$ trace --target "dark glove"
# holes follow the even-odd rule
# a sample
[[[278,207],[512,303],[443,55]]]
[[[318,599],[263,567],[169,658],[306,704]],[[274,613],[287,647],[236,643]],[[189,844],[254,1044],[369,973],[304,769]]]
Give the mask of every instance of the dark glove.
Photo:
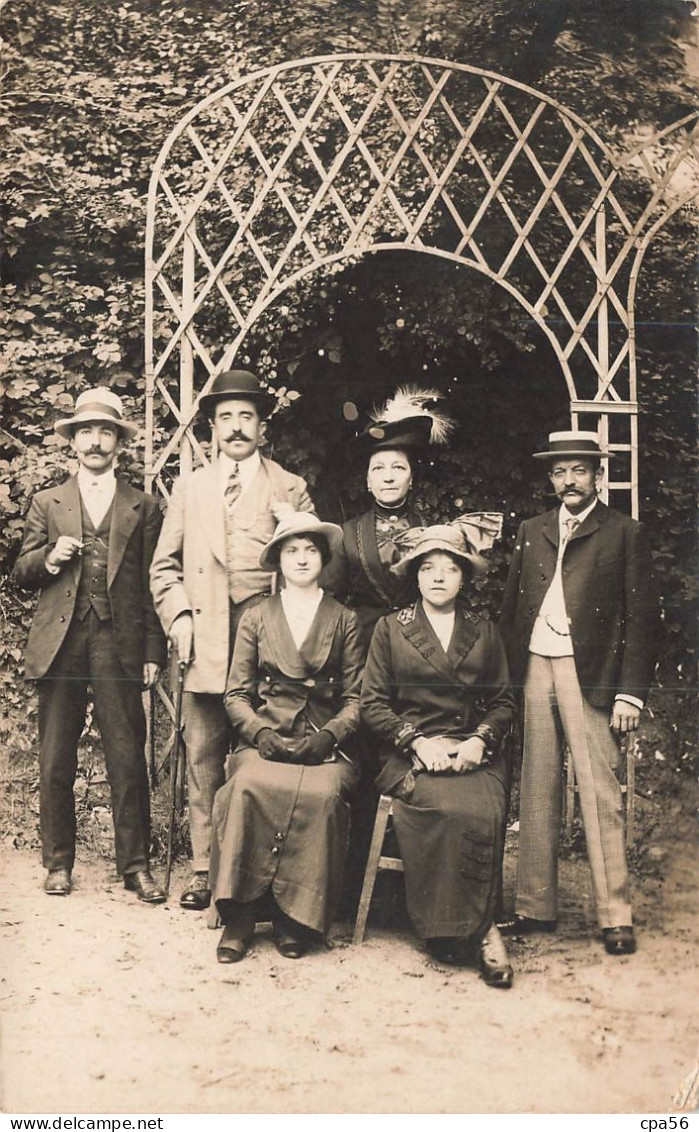
[[[292,762],[305,765],[321,765],[332,751],[335,743],[335,739],[332,733],[326,730],[322,730],[306,736],[298,743],[293,753]]]
[[[255,740],[259,754],[264,759],[271,761],[286,762],[290,761],[290,752],[284,740],[272,728],[263,728],[256,735]]]

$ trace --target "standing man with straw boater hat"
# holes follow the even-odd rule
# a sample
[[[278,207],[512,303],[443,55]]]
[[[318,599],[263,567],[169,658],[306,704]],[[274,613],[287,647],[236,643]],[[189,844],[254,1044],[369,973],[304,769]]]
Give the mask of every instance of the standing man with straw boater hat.
[[[40,770],[40,817],[43,859],[48,872],[43,889],[50,895],[70,894],[77,836],[73,790],[77,766],[77,747],[84,726],[90,685],[110,783],[118,871],[126,887],[147,903],[161,903],[166,897],[149,872],[150,821],[149,792],[144,749],[146,731],[141,692],[155,683],[165,658],[165,641],[148,590],[148,570],[162,521],[156,501],[115,476],[114,468],[121,439],[133,437],[138,428],[124,418],[120,397],[106,388],[85,390],[77,399],[74,416],[56,422],[56,431],[68,441],[79,464],[78,473],[59,486],[39,492],[32,501],[22,546],[15,569],[20,585],[42,591],[29,635],[25,661],[26,678],[37,681],[39,704]]]
[[[601,460],[609,457],[592,431],[551,432],[548,449],[533,455],[548,466],[548,478],[562,506],[521,524],[511,564],[500,621],[513,680],[524,687],[524,736],[520,812],[520,838],[515,925],[519,931],[554,931],[557,917],[557,845],[561,816],[561,761],[563,740],[569,749],[578,786],[597,913],[607,952],[615,956],[632,953],[635,947],[625,850],[621,791],[616,776],[620,737],[636,730],[653,675],[659,649],[660,620],[650,551],[642,525],[605,505],[596,497],[603,477]]]
[[[277,520],[290,511],[314,510],[304,481],[258,453],[274,398],[251,372],[234,369],[216,376],[209,393],[200,399],[200,408],[211,424],[219,455],[216,461],[176,480],[151,569],[151,588],[160,620],[181,660],[188,664],[184,695],[184,735],[186,744],[189,819],[193,856],[193,875],[181,897],[180,905],[191,910],[204,910],[212,899],[208,879],[213,799],[224,780],[224,764],[231,738],[223,698],[237,627],[243,612],[270,594],[273,575],[259,566],[260,553],[273,534]]]

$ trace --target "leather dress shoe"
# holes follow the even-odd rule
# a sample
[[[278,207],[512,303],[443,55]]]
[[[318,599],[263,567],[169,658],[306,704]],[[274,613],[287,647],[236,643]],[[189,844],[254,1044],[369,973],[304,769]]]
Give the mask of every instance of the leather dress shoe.
[[[218,945],[216,953],[218,962],[226,964],[239,962],[245,957],[249,943],[254,931],[256,921],[254,908],[252,906],[238,908],[224,929]]]
[[[70,894],[72,885],[71,876],[71,870],[67,868],[62,867],[49,870],[45,879],[44,886],[44,890],[47,894],[64,896]]]
[[[636,942],[633,927],[628,925],[603,929],[603,936],[605,949],[609,954],[618,956],[620,955],[633,954],[636,949]]]
[[[492,924],[481,941],[479,961],[481,975],[485,983],[489,986],[506,989],[511,988],[513,981],[513,969],[510,964],[504,942],[498,928]]]
[[[306,954],[310,941],[308,930],[302,925],[286,916],[274,921],[274,940],[278,953],[283,957],[289,959],[300,959]]]
[[[135,892],[140,900],[147,903],[154,904],[165,902],[166,894],[155,882],[149,870],[144,869],[124,875],[124,886],[127,890]]]
[[[426,947],[431,957],[438,962],[449,965],[461,966],[466,964],[473,959],[472,950],[468,940],[460,937],[433,937],[426,940]]]
[[[498,921],[497,927],[502,935],[513,935],[543,933],[552,933],[556,931],[557,925],[557,920],[542,920],[514,913],[511,918]]]
[[[186,909],[200,911],[206,910],[209,906],[211,902],[211,891],[208,885],[208,874],[205,872],[195,872],[188,886],[182,893],[180,899],[180,906]]]

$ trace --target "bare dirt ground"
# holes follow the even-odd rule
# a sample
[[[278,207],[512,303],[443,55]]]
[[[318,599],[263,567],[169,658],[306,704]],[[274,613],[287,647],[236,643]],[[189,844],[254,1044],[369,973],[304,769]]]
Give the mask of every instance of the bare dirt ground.
[[[40,890],[44,874],[35,854],[9,849],[3,854],[0,912],[2,1043],[2,1107],[6,1112],[119,1113],[549,1113],[674,1111],[679,1091],[695,1069],[697,877],[686,843],[671,826],[657,853],[663,867],[635,884],[639,953],[623,960],[606,957],[596,935],[587,866],[579,855],[563,860],[561,933],[510,943],[517,981],[510,992],[486,988],[475,971],[435,966],[407,931],[371,926],[363,947],[350,946],[350,924],[337,924],[331,944],[295,963],[278,957],[266,927],[258,927],[251,953],[239,966],[221,966],[214,960],[218,933],[206,929],[205,917],[180,910],[175,898],[166,906],[146,907],[125,891],[105,861],[79,861],[70,898],[49,898]],[[505,891],[512,893],[515,845],[508,845]],[[173,894],[179,893],[185,873],[174,876]]]

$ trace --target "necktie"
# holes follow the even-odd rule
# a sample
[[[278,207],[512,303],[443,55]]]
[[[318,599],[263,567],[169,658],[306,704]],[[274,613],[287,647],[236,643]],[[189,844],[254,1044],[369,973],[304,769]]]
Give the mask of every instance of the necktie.
[[[224,496],[226,504],[229,509],[234,505],[241,493],[242,487],[241,479],[239,471],[239,465],[235,464],[234,469],[229,476],[227,485],[225,489]]]
[[[570,517],[565,520],[565,525],[567,529],[567,533],[565,539],[566,544],[570,540],[575,530],[580,524],[580,520],[574,517]]]

